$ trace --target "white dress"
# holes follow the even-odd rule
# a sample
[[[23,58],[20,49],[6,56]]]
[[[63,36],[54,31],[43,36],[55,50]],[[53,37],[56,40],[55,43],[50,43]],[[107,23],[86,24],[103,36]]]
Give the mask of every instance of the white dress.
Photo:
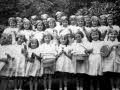
[[[112,48],[111,52],[110,52],[109,56],[103,59],[103,65],[102,63],[103,67],[102,65],[103,69],[103,72],[119,72],[119,69],[118,71],[117,66],[119,66],[119,58],[120,58],[116,53],[116,48]],[[106,45],[108,45],[111,49],[112,46],[120,44],[116,39],[114,42],[110,41],[106,41],[105,44]],[[118,59],[118,63],[117,61]]]
[[[46,74],[54,74],[56,65],[55,66],[56,61],[57,49],[57,47],[53,44],[50,43],[50,44],[43,43],[41,47],[41,54],[42,60],[41,60],[43,67],[43,73]]]
[[[34,31],[30,30],[22,30],[18,32],[22,35],[25,35],[25,37],[29,42],[30,36],[34,35]]]
[[[44,31],[35,31],[33,35],[34,35],[34,36],[39,42],[39,44],[42,44],[43,34],[44,36]]]
[[[28,60],[27,65],[26,72],[26,76],[42,76],[43,72],[42,68],[43,70],[41,63],[41,61],[37,58],[35,56],[34,61],[33,59],[30,63]],[[30,59],[32,57],[32,53],[37,54],[35,55],[40,56],[40,48],[39,47],[35,49],[28,48],[28,55]]]
[[[79,61],[75,59],[77,58],[72,58],[72,62],[74,66],[76,73],[87,73],[88,71],[88,58],[87,58],[84,60],[79,60]],[[87,50],[86,44],[82,43],[78,43],[74,42],[71,46],[70,48],[71,52],[71,53],[74,57],[78,55],[85,55],[85,53],[86,55],[85,50]],[[74,60],[73,61],[73,59],[74,59]]]
[[[15,65],[15,76],[17,76],[24,77],[25,75],[25,70],[26,66],[25,68],[26,64],[25,61],[26,63],[26,58],[25,57],[22,53],[22,49],[24,48],[23,44],[21,45],[16,44],[12,46],[11,49],[13,50],[12,55],[15,59],[14,61]]]
[[[68,57],[63,53],[58,57],[56,64],[56,71],[63,72],[71,73],[75,73],[75,72],[71,59]],[[63,45],[60,44],[58,48],[58,56],[62,51],[62,50],[67,53],[68,53],[68,49],[67,46]]]
[[[93,49],[93,52],[90,54],[89,59],[89,75],[96,76],[97,75],[101,75],[102,73],[102,69],[101,65],[102,67],[101,63],[102,65],[102,60],[100,50],[103,45],[103,42],[101,41],[92,41],[90,45],[89,46],[90,49]]]
[[[1,46],[0,49],[1,50],[0,53],[0,58],[6,58],[8,61],[8,63],[5,63],[1,62],[0,65],[1,63],[1,68],[0,66],[1,70],[0,75],[5,76],[14,76],[16,69],[15,59],[14,52],[15,52],[13,48],[14,45],[4,45],[6,46]],[[7,55],[10,55],[11,58],[9,59],[8,60]]]

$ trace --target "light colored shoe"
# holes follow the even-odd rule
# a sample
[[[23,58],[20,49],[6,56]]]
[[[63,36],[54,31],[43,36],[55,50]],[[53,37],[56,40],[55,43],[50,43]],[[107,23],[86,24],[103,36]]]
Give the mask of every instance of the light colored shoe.
[[[67,90],[67,87],[64,87],[64,90]]]
[[[83,86],[82,88],[81,86],[79,90],[83,90]]]
[[[59,88],[59,90],[62,90],[62,88]]]
[[[79,86],[78,88],[77,86],[77,90],[80,90]]]

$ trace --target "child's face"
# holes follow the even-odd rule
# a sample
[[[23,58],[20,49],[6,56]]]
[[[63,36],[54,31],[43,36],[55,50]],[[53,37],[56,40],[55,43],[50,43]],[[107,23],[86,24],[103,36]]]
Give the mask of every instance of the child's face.
[[[92,32],[91,35],[92,40],[96,41],[99,40],[99,34],[96,30],[96,32]]]
[[[68,22],[69,21],[66,20],[62,21],[62,23],[63,27],[67,27],[68,26]]]
[[[75,36],[77,43],[80,43],[82,39],[82,36],[80,34],[76,34]]]
[[[112,18],[108,18],[107,21],[108,25],[112,25],[113,23],[113,19]]]
[[[20,21],[18,22],[17,23],[17,27],[20,28],[21,27],[23,23]]]
[[[76,21],[75,20],[71,20],[70,23],[72,25],[76,25]]]
[[[24,29],[28,30],[30,27],[30,23],[27,22],[23,24],[24,28]]]
[[[49,21],[49,26],[50,28],[54,28],[56,26],[56,22],[54,21]]]
[[[22,44],[24,41],[23,37],[19,37],[17,41],[18,46],[19,45],[23,45]]]
[[[37,29],[38,31],[42,31],[43,30],[43,26],[42,22],[41,22],[37,24]]]
[[[62,45],[66,45],[67,41],[67,37],[63,36],[60,37],[60,42]]]
[[[92,26],[96,27],[97,25],[98,27],[98,21],[96,20],[94,21],[92,21]]]
[[[51,40],[51,36],[50,35],[46,35],[44,38],[45,43],[49,44]]]
[[[84,20],[79,20],[78,22],[78,26],[82,27],[83,25],[84,27]]]
[[[117,36],[115,32],[113,32],[109,34],[109,37],[110,41],[115,41],[116,37]]]
[[[32,40],[31,43],[31,48],[33,49],[37,48],[37,40],[35,39],[36,40]]]
[[[15,27],[16,25],[17,24],[13,21],[10,21],[9,23],[10,27]]]
[[[101,26],[102,25],[106,25],[106,18],[101,18],[100,21]]]
[[[57,16],[57,21],[60,22],[61,20],[61,16]]]
[[[86,27],[87,26],[90,26],[91,22],[90,18],[89,20],[88,18],[85,22]]]

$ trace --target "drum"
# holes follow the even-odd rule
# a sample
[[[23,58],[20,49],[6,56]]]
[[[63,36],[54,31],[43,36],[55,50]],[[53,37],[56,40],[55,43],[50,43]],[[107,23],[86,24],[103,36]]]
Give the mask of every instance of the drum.
[[[104,45],[104,47],[103,45],[100,51],[101,53],[102,58],[103,57],[107,57],[110,53],[110,47],[108,45]]]

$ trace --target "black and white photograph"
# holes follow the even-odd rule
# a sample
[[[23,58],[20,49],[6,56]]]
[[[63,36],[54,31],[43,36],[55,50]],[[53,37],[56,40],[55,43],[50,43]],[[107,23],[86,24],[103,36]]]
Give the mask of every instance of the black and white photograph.
[[[0,90],[120,90],[120,0],[0,0]]]

